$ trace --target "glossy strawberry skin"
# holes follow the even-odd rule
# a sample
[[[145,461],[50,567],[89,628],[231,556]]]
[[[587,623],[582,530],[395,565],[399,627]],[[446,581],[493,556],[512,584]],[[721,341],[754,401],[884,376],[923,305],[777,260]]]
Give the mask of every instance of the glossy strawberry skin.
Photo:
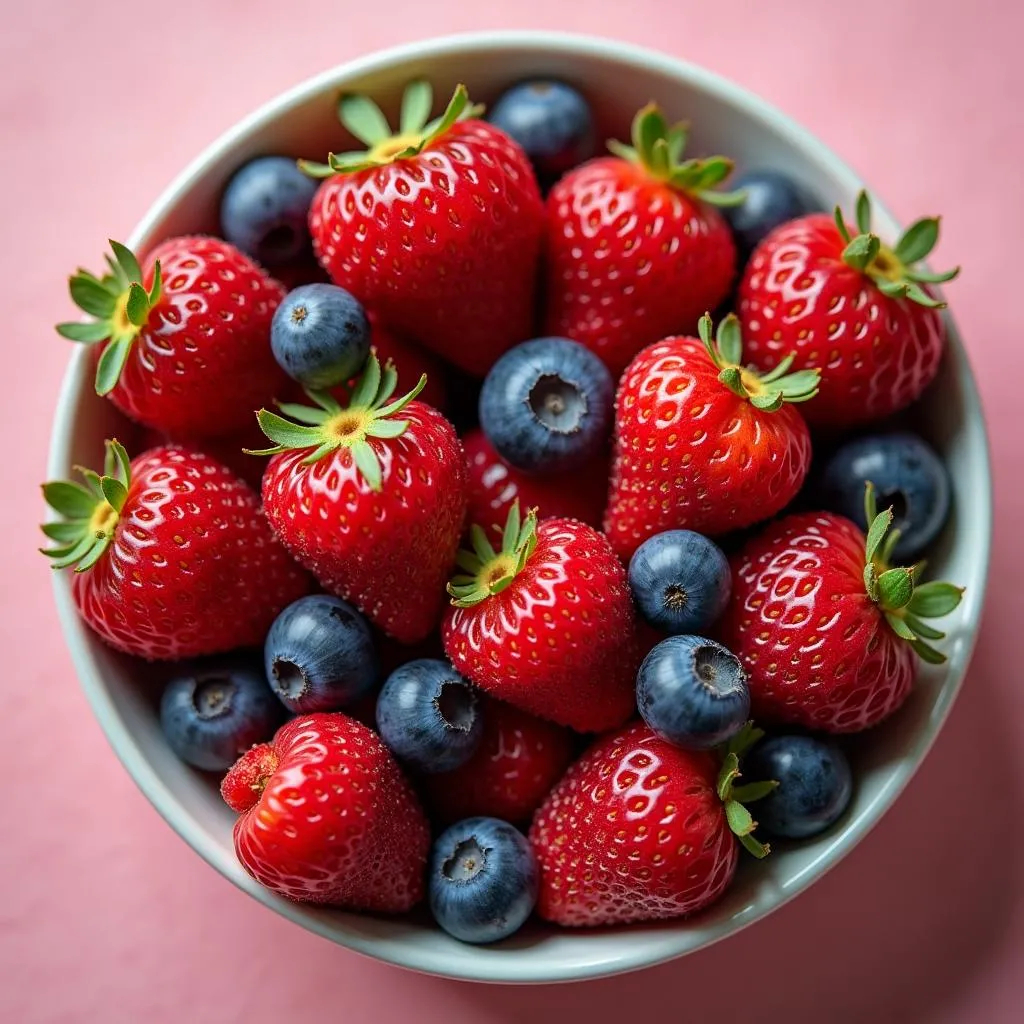
[[[469,608],[449,608],[442,629],[445,650],[455,667],[485,691],[532,714],[582,732],[599,732],[622,724],[635,712],[635,678],[638,665],[635,618],[625,570],[601,533],[574,519],[546,519],[537,526],[537,546],[526,565],[506,589]]]
[[[169,444],[144,452],[131,463],[131,486],[110,546],[94,567],[73,575],[72,594],[85,622],[115,649],[151,660],[175,660],[260,645],[279,610],[309,591],[310,581],[276,540],[260,508],[258,495],[230,470],[204,453]]]
[[[803,513],[782,518],[752,540],[732,559],[733,587],[731,602],[719,627],[723,641],[743,662],[747,670],[754,720],[790,723],[827,732],[854,732],[873,726],[894,712],[909,696],[915,673],[915,656],[909,644],[896,636],[865,591],[863,576],[865,561],[865,536],[853,522],[832,513]]]
[[[738,859],[738,843],[728,828],[723,806],[716,793],[718,762],[712,753],[683,750],[660,739],[645,725],[639,722],[598,740],[566,774],[537,812],[529,835],[542,872],[537,913],[550,922],[571,927],[619,924],[679,917],[703,909],[721,897],[734,877]]]
[[[809,432],[799,412],[789,404],[774,412],[760,411],[719,382],[718,371],[699,339],[674,336],[649,347],[639,354],[622,377],[616,399],[615,450],[604,530],[618,555],[626,560],[645,539],[664,530],[683,528],[714,536],[747,526],[778,513],[796,496],[809,470],[811,455]]]
[[[396,332],[419,342],[468,372],[481,377],[504,351],[531,335],[537,265],[542,241],[544,209],[530,164],[518,145],[500,131],[476,119],[459,122],[415,157],[326,180],[317,192],[310,210],[310,228],[317,256],[335,283],[349,290]]]
[[[446,825],[474,816],[490,816],[516,824],[527,822],[568,767],[573,755],[573,737],[569,731],[553,723],[532,716],[504,702],[485,697],[481,708],[484,724],[484,733],[479,748],[470,760],[453,771],[424,777],[423,786],[433,819]]]
[[[231,245],[219,239],[204,237],[175,237],[149,251],[143,266],[144,286],[151,287],[155,261],[161,261],[162,295],[134,342],[121,376],[109,397],[120,410],[134,420],[174,436],[200,437],[238,434],[252,424],[255,410],[284,395],[288,380],[273,359],[269,338],[272,317],[285,292],[282,286]]]
[[[438,411],[415,400],[400,413],[409,426],[398,439],[368,439],[383,467],[382,491],[373,492],[355,466],[350,450],[343,447],[310,465],[303,465],[311,450],[299,449],[272,456],[263,478],[263,501],[270,524],[297,560],[311,571],[324,588],[357,606],[376,626],[404,644],[420,641],[437,625],[445,599],[445,586],[459,542],[466,509],[465,463],[461,445],[452,427]]]
[[[619,374],[642,348],[670,335],[694,331],[699,317],[725,300],[736,272],[736,252],[728,226],[716,208],[655,180],[640,167],[616,157],[603,157],[583,165],[562,178],[549,195],[546,258],[547,306],[544,333],[574,339],[598,354],[614,374]]]
[[[552,478],[533,477],[506,465],[495,452],[482,431],[475,429],[465,435],[463,442],[467,460],[469,504],[467,518],[467,524],[478,524],[489,530],[492,525],[504,523],[513,504],[518,500],[521,509],[537,508],[539,517],[575,518],[599,529],[601,525],[607,489],[608,467],[604,460],[574,473]]]
[[[946,336],[939,313],[906,299],[889,298],[865,275],[846,265],[841,258],[845,244],[831,216],[817,213],[785,224],[769,235],[753,253],[739,288],[739,306],[747,359],[764,370],[791,353],[797,355],[792,369],[821,368],[820,394],[805,405],[806,418],[815,425],[843,427],[876,421],[902,409],[919,397],[938,372]]]
[[[406,912],[422,898],[425,862],[429,846],[429,827],[415,796],[387,748],[372,730],[340,713],[322,713],[295,718],[280,728],[271,744],[255,746],[230,771],[221,785],[226,802],[241,813],[234,827],[234,846],[240,863],[257,881],[288,899],[386,913]]]

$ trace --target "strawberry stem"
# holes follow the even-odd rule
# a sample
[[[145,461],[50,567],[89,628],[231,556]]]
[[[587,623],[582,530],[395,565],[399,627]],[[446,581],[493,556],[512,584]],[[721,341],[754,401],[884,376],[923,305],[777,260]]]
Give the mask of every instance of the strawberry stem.
[[[54,481],[43,484],[43,495],[47,505],[61,518],[44,524],[41,532],[57,546],[40,550],[51,560],[54,570],[75,566],[75,572],[85,572],[99,560],[110,545],[126,501],[130,484],[130,463],[126,450],[117,440],[107,441],[103,476],[90,469],[77,469],[85,482]]]
[[[741,777],[740,765],[742,758],[766,733],[748,721],[744,726],[728,743],[722,752],[723,758],[717,784],[717,795],[723,803],[726,819],[731,830],[750,853],[758,859],[763,859],[770,851],[770,847],[756,839],[753,834],[758,826],[745,804],[761,799],[777,788],[778,782],[773,780],[761,781],[741,786],[735,786],[735,780]]]
[[[745,191],[723,192],[713,190],[726,179],[733,169],[733,161],[721,156],[714,156],[704,159],[682,159],[688,137],[688,123],[682,122],[669,126],[658,105],[651,103],[639,110],[632,121],[630,146],[615,140],[609,140],[608,147],[613,154],[643,167],[654,179],[664,182],[677,191],[685,192],[714,206],[736,206],[746,199]]]
[[[888,563],[900,532],[891,528],[894,516],[891,508],[878,512],[874,484],[868,481],[865,487],[865,515],[869,525],[865,542],[864,584],[867,595],[878,605],[891,629],[901,638],[909,642],[919,656],[928,663],[941,665],[947,658],[931,645],[927,641],[944,639],[945,634],[929,626],[922,620],[947,616],[959,605],[964,589],[945,582],[917,583],[922,566],[904,567],[890,567]]]
[[[841,258],[847,265],[871,278],[883,293],[892,298],[904,298],[930,308],[942,308],[946,304],[935,299],[922,288],[921,284],[947,283],[958,275],[959,267],[943,273],[933,273],[914,266],[932,252],[939,238],[939,218],[922,218],[911,225],[901,236],[893,248],[886,246],[871,231],[871,203],[867,192],[862,190],[857,197],[855,214],[858,233],[853,235],[846,223],[841,208],[837,206],[834,213],[837,228],[845,245]]]
[[[245,449],[247,454],[272,456],[287,451],[309,449],[309,455],[302,461],[304,465],[311,465],[341,448],[349,449],[359,473],[372,491],[380,491],[383,485],[383,473],[379,457],[369,439],[392,440],[401,436],[409,426],[408,421],[391,418],[403,411],[420,393],[428,382],[425,373],[411,391],[397,399],[391,400],[397,386],[397,373],[390,360],[382,369],[375,353],[371,353],[369,360],[351,395],[347,406],[342,406],[329,392],[305,390],[315,407],[286,403],[279,407],[288,419],[264,409],[256,414],[262,432],[275,443],[273,447],[257,450]]]
[[[108,254],[105,259],[110,272],[100,278],[81,268],[69,278],[69,290],[72,301],[93,320],[61,323],[56,326],[57,332],[65,339],[84,344],[107,342],[97,366],[95,387],[98,394],[106,395],[116,386],[132,348],[134,340],[147,323],[151,312],[162,296],[162,279],[159,261],[154,264],[152,280],[148,291],[144,286],[143,275],[138,259],[128,248],[116,241],[110,240],[113,258]]]
[[[358,94],[343,94],[339,100],[338,115],[342,125],[367,149],[350,151],[339,154],[329,153],[326,164],[303,160],[298,161],[299,170],[313,178],[328,178],[338,174],[350,174],[416,156],[432,143],[446,134],[457,121],[469,117],[478,117],[483,111],[482,105],[470,103],[466,86],[458,84],[443,114],[428,123],[433,101],[433,93],[429,82],[419,79],[408,83],[402,98],[399,132],[394,133],[379,106],[369,97]]]
[[[455,562],[463,572],[453,577],[447,587],[452,605],[462,608],[471,607],[505,590],[522,570],[535,550],[537,542],[536,532],[537,518],[535,509],[529,509],[524,519],[522,517],[517,499],[510,510],[504,527],[496,525],[492,528],[501,534],[501,550],[496,552],[483,527],[475,523],[470,530],[471,550],[459,550]]]
[[[742,365],[742,339],[738,317],[729,313],[719,324],[716,335],[712,337],[713,324],[709,313],[705,314],[698,323],[698,333],[710,358],[719,371],[719,380],[738,397],[748,401],[760,411],[775,412],[786,403],[806,402],[817,394],[821,371],[815,369],[789,372],[795,356],[788,355],[771,372],[759,373]]]

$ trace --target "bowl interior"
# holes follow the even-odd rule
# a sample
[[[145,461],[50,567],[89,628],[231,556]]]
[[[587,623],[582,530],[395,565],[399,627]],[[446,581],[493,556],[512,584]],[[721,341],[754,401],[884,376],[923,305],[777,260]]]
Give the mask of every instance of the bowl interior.
[[[990,484],[985,433],[974,383],[952,324],[953,341],[940,377],[913,415],[918,428],[934,443],[953,471],[955,520],[930,561],[932,575],[967,585],[966,600],[946,624],[948,665],[923,670],[913,697],[897,716],[850,747],[858,781],[849,814],[827,834],[792,848],[780,844],[766,862],[746,864],[725,900],[693,921],[583,933],[556,931],[535,924],[496,948],[473,948],[447,938],[422,917],[393,921],[292,905],[261,888],[236,864],[231,843],[232,812],[220,801],[214,782],[180,764],[164,742],[153,710],[164,670],[135,663],[104,648],[80,623],[72,605],[67,574],[54,577],[64,631],[89,699],[118,756],[162,815],[211,864],[234,883],[290,919],[341,944],[396,964],[449,976],[496,981],[551,981],[600,976],[655,963],[696,949],[752,923],[808,886],[862,838],[896,797],[930,746],[963,678],[977,626],[984,589],[990,530]],[[230,172],[251,156],[275,152],[323,160],[328,148],[341,152],[351,146],[335,117],[335,100],[342,87],[368,91],[394,116],[403,84],[416,75],[429,78],[440,101],[461,80],[475,99],[486,101],[515,79],[536,74],[564,77],[583,89],[599,113],[601,136],[627,137],[633,111],[654,97],[671,117],[693,122],[692,153],[724,152],[742,167],[774,167],[788,172],[828,208],[840,201],[849,210],[861,182],[813,138],[760,101],[711,74],[659,55],[600,41],[532,34],[445,39],[376,55],[314,79],[261,110],[221,138],[171,185],[130,239],[134,248],[146,248],[168,235],[214,229],[219,194]],[[125,436],[126,425],[91,389],[87,357],[79,350],[72,359],[56,416],[49,471],[51,478],[66,477],[74,464],[96,464],[105,436]],[[897,227],[883,208],[876,209],[876,229],[893,238]]]

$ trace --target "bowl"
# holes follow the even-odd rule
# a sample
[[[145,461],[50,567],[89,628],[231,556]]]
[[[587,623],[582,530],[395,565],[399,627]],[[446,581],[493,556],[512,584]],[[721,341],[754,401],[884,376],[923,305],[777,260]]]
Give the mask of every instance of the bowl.
[[[155,712],[153,672],[107,649],[80,622],[72,601],[68,573],[54,574],[54,585],[63,631],[82,685],[114,751],[155,808],[193,849],[231,882],[283,916],[338,944],[379,960],[435,975],[492,982],[551,982],[593,978],[658,964],[725,938],[762,918],[808,888],[855,847],[897,798],[937,737],[964,677],[981,615],[991,537],[991,484],[986,434],[976,385],[954,326],[948,319],[951,343],[939,377],[915,413],[919,427],[947,460],[954,482],[954,518],[930,560],[932,574],[967,586],[962,606],[946,621],[948,662],[940,668],[923,667],[914,695],[899,713],[851,747],[857,782],[853,805],[839,824],[817,839],[778,849],[764,863],[746,863],[725,899],[692,920],[585,932],[550,929],[535,923],[500,945],[483,948],[460,944],[432,926],[426,916],[391,920],[293,904],[260,887],[240,868],[232,849],[233,814],[221,801],[214,784],[178,761],[162,738]],[[611,41],[545,33],[464,34],[376,53],[314,77],[267,104],[221,136],[171,183],[127,240],[134,250],[145,249],[168,235],[214,229],[219,193],[233,169],[250,157],[273,151],[322,159],[327,148],[348,149],[335,115],[335,98],[343,88],[369,92],[394,114],[403,84],[418,75],[430,78],[439,97],[465,81],[474,100],[491,101],[505,85],[526,75],[554,75],[580,85],[597,110],[602,137],[625,137],[633,112],[654,97],[672,118],[689,118],[696,150],[731,154],[739,165],[781,168],[821,201],[850,209],[862,183],[855,173],[815,138],[768,104],[716,75],[668,56]],[[66,478],[74,464],[95,464],[103,438],[125,428],[111,405],[94,395],[87,354],[79,347],[70,361],[55,415],[49,461],[49,479]],[[895,239],[898,225],[876,200],[876,226],[884,238]]]

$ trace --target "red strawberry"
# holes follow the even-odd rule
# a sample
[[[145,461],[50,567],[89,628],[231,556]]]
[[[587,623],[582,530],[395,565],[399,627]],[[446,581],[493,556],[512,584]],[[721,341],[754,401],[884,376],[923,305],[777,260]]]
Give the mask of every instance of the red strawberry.
[[[253,410],[284,393],[287,379],[273,358],[269,341],[272,316],[284,293],[282,286],[231,245],[214,237],[180,237],[167,240],[148,253],[143,269],[134,255],[122,245],[111,241],[115,259],[108,258],[111,273],[100,279],[81,269],[70,279],[71,296],[95,321],[58,324],[58,332],[73,341],[101,344],[96,375],[96,390],[134,420],[170,434],[194,437],[236,434],[250,424]]]
[[[436,818],[445,824],[476,816],[490,816],[514,823],[527,822],[568,766],[573,756],[573,736],[562,727],[527,714],[507,703],[486,698],[481,708],[485,732],[472,759],[453,771],[427,776],[423,780],[427,798]]]
[[[328,394],[311,394],[320,408],[286,405],[281,408],[295,423],[262,409],[258,422],[275,446],[260,453],[274,455],[263,476],[263,499],[268,518],[281,540],[329,591],[356,605],[378,627],[405,644],[423,639],[437,624],[443,607],[445,582],[457,549],[466,507],[465,459],[455,431],[437,410],[414,400],[426,379],[406,396],[392,401],[398,376],[391,365],[382,370],[374,355],[345,409]]]
[[[470,373],[482,376],[504,351],[531,335],[536,272],[542,239],[544,209],[530,163],[518,145],[493,126],[475,119],[459,120],[467,110],[467,93],[460,85],[442,118],[425,125],[432,103],[430,85],[421,81],[410,84],[403,99],[401,133],[393,137],[381,110],[365,96],[343,96],[340,107],[341,121],[369,150],[330,156],[328,165],[301,163],[308,174],[327,178],[315,196],[310,211],[310,228],[316,254],[335,282],[350,291],[398,332],[418,341]]]
[[[635,681],[638,659],[633,608],[625,570],[600,532],[576,520],[548,518],[538,525],[532,509],[521,523],[517,503],[505,523],[500,552],[495,552],[480,525],[470,531],[474,552],[461,551],[457,562],[466,574],[455,578],[448,588],[454,599],[443,625],[444,648],[456,669],[487,692],[530,713],[586,733],[619,726],[635,712]]]
[[[623,375],[616,398],[615,453],[604,529],[616,552],[626,560],[646,538],[668,529],[685,528],[711,535],[723,534],[775,515],[796,496],[810,467],[811,447],[807,426],[790,403],[806,401],[817,392],[818,371],[787,374],[790,361],[784,360],[773,372],[758,376],[742,366],[742,342],[736,318],[730,315],[720,323],[716,342],[712,342],[710,316],[700,318],[700,338],[670,337],[642,351]]]
[[[765,369],[782,357],[795,353],[795,369],[820,368],[824,373],[818,398],[807,406],[806,414],[813,423],[843,427],[878,420],[903,408],[916,399],[936,376],[945,343],[945,329],[937,308],[942,306],[929,291],[928,284],[951,280],[959,270],[934,275],[914,265],[929,254],[938,238],[938,219],[924,219],[914,224],[891,250],[870,233],[870,203],[862,192],[857,205],[858,236],[852,237],[838,208],[834,219],[822,213],[803,217],[777,228],[755,249],[741,283],[739,305],[748,356],[756,366]]]
[[[895,711],[909,695],[916,672],[915,652],[929,662],[941,662],[945,658],[925,641],[943,636],[922,620],[953,612],[963,591],[947,583],[915,584],[920,569],[889,568],[888,559],[899,533],[884,536],[892,520],[891,509],[876,515],[873,493],[868,489],[868,538],[853,522],[832,513],[793,514],[770,525],[733,559],[733,588],[730,604],[720,625],[723,641],[745,664],[755,717],[831,732],[853,732],[873,726]]]
[[[632,148],[613,142],[614,156],[595,159],[566,174],[548,197],[546,333],[576,340],[599,354],[613,373],[619,374],[641,348],[671,334],[692,332],[700,315],[725,300],[736,272],[736,251],[728,225],[714,206],[734,203],[738,197],[711,190],[731,172],[732,163],[721,157],[680,162],[688,132],[683,123],[670,128],[654,104],[639,111],[632,125]]]
[[[44,484],[45,501],[64,519],[44,525],[43,531],[58,547],[46,552],[59,570],[77,564],[71,593],[84,621],[113,647],[149,659],[179,659],[227,651],[239,647],[261,645],[277,612],[309,590],[309,581],[277,542],[261,510],[257,494],[226,467],[200,452],[169,444],[145,452],[129,464],[127,453],[117,441],[108,442],[104,476],[84,469],[85,486],[67,481]]]
[[[607,491],[608,469],[605,460],[576,472],[553,478],[531,476],[506,465],[496,453],[481,430],[475,429],[465,435],[463,442],[467,460],[469,503],[467,521],[488,526],[505,523],[513,504],[518,501],[521,507],[537,508],[539,517],[575,518],[600,529]]]
[[[641,722],[598,740],[555,787],[535,816],[530,836],[541,872],[538,912],[542,918],[566,926],[592,926],[671,918],[693,913],[710,905],[723,895],[735,875],[739,845],[729,826],[752,853],[761,858],[769,851],[751,836],[756,825],[740,801],[757,799],[772,789],[772,783],[733,788],[738,772],[738,754],[763,734],[747,729],[721,764],[714,753],[687,751],[660,739]]]
[[[241,815],[234,825],[234,846],[240,863],[259,883],[292,900],[341,906],[352,909],[394,913],[410,910],[422,897],[424,872],[429,843],[428,825],[413,792],[383,742],[369,728],[340,713],[321,713],[295,718],[280,728],[271,743],[254,746],[229,770],[220,787],[225,802]]]

